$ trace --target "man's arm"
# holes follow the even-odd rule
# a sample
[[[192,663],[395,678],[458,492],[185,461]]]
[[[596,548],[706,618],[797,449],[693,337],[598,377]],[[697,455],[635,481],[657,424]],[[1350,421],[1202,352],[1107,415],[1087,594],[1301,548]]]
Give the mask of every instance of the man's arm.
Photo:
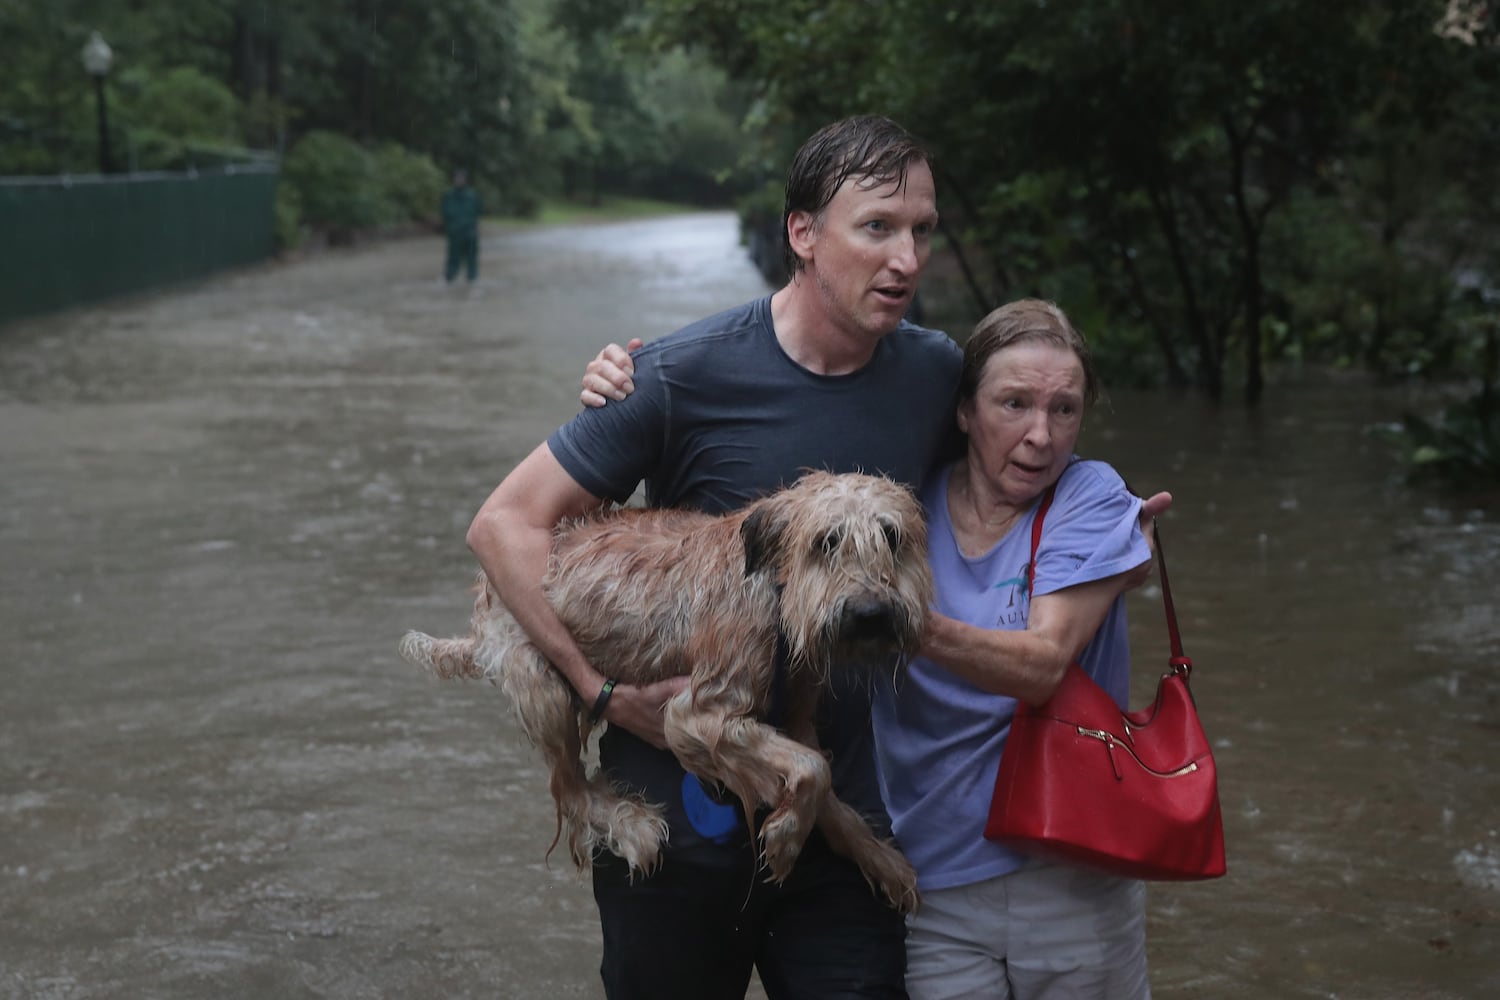
[[[466,540],[498,595],[530,639],[581,696],[585,705],[593,705],[606,679],[590,664],[546,599],[541,585],[549,562],[553,531],[558,523],[600,507],[602,500],[588,492],[565,471],[544,442],[516,467],[485,501],[469,528]],[[687,678],[675,678],[642,688],[618,685],[609,701],[603,718],[613,725],[619,725],[656,746],[666,748],[662,727],[662,705],[687,684]]]

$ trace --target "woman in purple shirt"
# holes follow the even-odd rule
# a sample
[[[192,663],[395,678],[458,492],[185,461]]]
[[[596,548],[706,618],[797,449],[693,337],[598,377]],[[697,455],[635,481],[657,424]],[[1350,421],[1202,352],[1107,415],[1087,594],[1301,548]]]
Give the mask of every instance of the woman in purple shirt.
[[[1129,692],[1129,657],[1123,595],[1151,554],[1139,527],[1141,504],[1110,466],[1074,456],[1082,418],[1098,391],[1087,347],[1061,310],[1049,302],[1023,299],[986,316],[966,344],[957,418],[967,441],[965,456],[935,475],[923,490],[937,598],[924,649],[903,677],[877,691],[874,720],[884,793],[898,841],[918,872],[922,904],[908,922],[908,991],[915,1000],[956,997],[1133,999],[1149,997],[1144,946],[1144,888],[1141,883],[1028,859],[982,837],[996,773],[1017,700],[1046,702],[1074,659],[1124,707]],[[1056,487],[1036,556],[1035,581],[1028,587],[1032,524],[1042,495]]]

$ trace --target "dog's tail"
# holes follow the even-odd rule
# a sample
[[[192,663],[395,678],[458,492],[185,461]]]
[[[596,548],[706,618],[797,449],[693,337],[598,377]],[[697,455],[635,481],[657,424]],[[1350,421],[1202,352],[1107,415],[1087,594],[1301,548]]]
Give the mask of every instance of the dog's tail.
[[[476,663],[473,656],[475,644],[472,638],[458,639],[436,639],[426,634],[409,630],[402,639],[400,645],[400,653],[404,659],[427,670],[442,679],[462,678],[467,679],[480,679],[485,675]]]

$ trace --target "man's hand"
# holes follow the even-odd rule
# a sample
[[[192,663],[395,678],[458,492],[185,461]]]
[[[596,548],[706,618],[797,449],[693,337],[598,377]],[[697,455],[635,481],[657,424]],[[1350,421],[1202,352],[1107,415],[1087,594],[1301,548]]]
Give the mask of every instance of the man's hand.
[[[644,686],[618,685],[609,699],[604,716],[605,721],[623,728],[659,749],[669,749],[664,733],[664,707],[670,699],[689,686],[689,678],[684,676],[670,678]]]
[[[633,361],[628,353],[644,346],[641,338],[632,338],[624,348],[611,342],[587,365],[581,384],[580,402],[585,406],[597,408],[604,406],[608,400],[621,401],[635,390],[631,377],[634,371]]]

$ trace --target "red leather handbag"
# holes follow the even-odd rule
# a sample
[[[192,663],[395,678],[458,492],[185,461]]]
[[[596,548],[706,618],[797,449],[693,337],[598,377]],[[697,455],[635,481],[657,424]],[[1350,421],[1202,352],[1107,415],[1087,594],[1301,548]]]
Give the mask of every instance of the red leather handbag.
[[[1158,531],[1156,549],[1172,654],[1152,707],[1126,712],[1075,663],[1069,667],[1060,689],[1040,707],[1018,702],[999,768],[985,836],[1023,852],[1124,877],[1154,880],[1198,880],[1222,876],[1227,868],[1215,764],[1188,684],[1193,665],[1183,652]],[[1048,490],[1033,524],[1030,578],[1034,578],[1036,551],[1053,493]]]

